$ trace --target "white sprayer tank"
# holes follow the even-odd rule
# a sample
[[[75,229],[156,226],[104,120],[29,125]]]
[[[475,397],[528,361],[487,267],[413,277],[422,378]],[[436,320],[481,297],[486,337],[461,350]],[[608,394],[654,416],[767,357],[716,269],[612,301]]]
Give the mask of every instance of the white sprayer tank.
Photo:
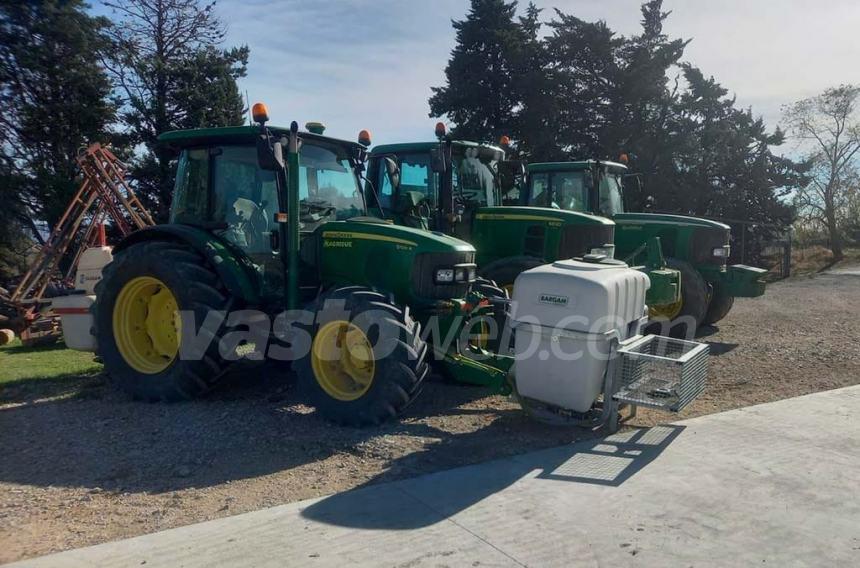
[[[96,341],[91,332],[93,320],[90,310],[95,300],[95,285],[101,280],[103,268],[112,261],[112,247],[104,246],[87,248],[80,257],[75,278],[75,291],[71,294],[53,298],[51,302],[54,315],[60,315],[64,341],[70,349],[82,351],[96,351]]]
[[[622,341],[638,333],[644,321],[645,294],[651,283],[647,276],[619,261],[585,257],[586,261],[574,260],[558,261],[523,272],[516,279],[513,293],[512,324],[515,331],[515,373],[517,390],[520,396],[577,412],[585,412],[589,410],[601,391],[613,340]]]

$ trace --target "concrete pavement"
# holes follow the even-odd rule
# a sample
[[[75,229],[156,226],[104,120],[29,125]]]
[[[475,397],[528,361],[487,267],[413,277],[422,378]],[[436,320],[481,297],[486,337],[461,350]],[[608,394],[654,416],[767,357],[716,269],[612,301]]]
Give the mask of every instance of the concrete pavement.
[[[126,566],[412,566],[763,566],[860,565],[860,385],[689,420],[672,425],[624,432],[605,438],[311,500],[17,563],[31,567]]]

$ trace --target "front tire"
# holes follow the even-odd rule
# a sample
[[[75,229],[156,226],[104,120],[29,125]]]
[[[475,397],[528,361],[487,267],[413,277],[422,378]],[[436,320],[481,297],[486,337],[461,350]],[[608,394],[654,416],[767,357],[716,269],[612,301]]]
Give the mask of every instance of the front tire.
[[[681,273],[681,300],[676,304],[651,309],[650,314],[652,320],[656,325],[663,326],[668,325],[670,335],[674,337],[692,337],[703,322],[708,306],[710,287],[698,271],[688,262],[673,258],[667,258],[667,265]]]
[[[420,336],[420,327],[410,316],[407,309],[400,309],[385,295],[370,289],[356,286],[336,289],[320,297],[315,304],[316,319],[311,332],[312,339],[310,353],[296,362],[295,367],[300,387],[322,416],[336,423],[353,426],[377,424],[396,417],[419,395],[428,367],[425,361],[427,346]],[[343,304],[327,304],[329,300]]]
[[[97,354],[102,360],[111,382],[137,400],[171,402],[195,398],[209,390],[222,375],[225,364],[219,353],[219,340],[224,328],[222,319],[214,330],[202,325],[211,311],[226,311],[229,305],[228,295],[217,275],[200,255],[183,244],[157,241],[134,244],[116,254],[112,262],[105,267],[102,278],[96,286],[96,302],[93,307],[94,334],[97,340]],[[192,322],[181,318],[180,311],[193,314],[197,338],[208,341],[199,353],[187,358],[180,357],[181,327]]]
[[[705,325],[713,324],[725,318],[733,306],[734,301],[734,297],[729,295],[717,288],[714,292],[710,301],[707,312],[702,323]]]

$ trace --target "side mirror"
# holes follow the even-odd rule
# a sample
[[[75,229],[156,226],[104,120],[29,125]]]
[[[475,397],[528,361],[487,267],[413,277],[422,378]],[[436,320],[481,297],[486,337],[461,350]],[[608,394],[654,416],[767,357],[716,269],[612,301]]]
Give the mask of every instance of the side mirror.
[[[392,186],[395,189],[399,188],[400,184],[400,171],[395,159],[385,156],[383,160],[387,175]]]
[[[441,153],[438,148],[434,148],[430,150],[430,160],[431,170],[436,173],[442,173],[446,171],[445,165],[445,161]]]
[[[270,145],[268,137],[264,135],[259,135],[256,140],[257,158],[259,167],[264,170],[275,170],[284,168],[283,147],[280,141],[275,142]]]

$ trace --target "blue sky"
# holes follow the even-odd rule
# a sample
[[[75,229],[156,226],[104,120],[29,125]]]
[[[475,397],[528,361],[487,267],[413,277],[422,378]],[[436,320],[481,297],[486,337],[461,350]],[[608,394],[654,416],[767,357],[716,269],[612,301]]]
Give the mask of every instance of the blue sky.
[[[253,101],[266,101],[275,124],[321,120],[328,126],[327,134],[352,139],[362,127],[372,130],[375,143],[431,137],[435,119],[428,117],[430,88],[444,84],[443,71],[455,42],[450,20],[463,18],[468,9],[469,0],[331,0],[319,2],[292,0],[219,0],[216,10],[229,27],[228,44],[249,44],[251,53],[248,77],[240,82]],[[665,0],[665,9],[674,11],[665,28],[669,35],[693,39],[684,57],[713,76],[737,96],[739,104],[752,107],[772,127],[778,123],[780,106],[843,82],[860,82],[860,42],[856,41],[860,4],[855,0]],[[640,0],[540,0],[545,20],[551,18],[553,6],[587,20],[603,19],[620,34],[637,32]]]

